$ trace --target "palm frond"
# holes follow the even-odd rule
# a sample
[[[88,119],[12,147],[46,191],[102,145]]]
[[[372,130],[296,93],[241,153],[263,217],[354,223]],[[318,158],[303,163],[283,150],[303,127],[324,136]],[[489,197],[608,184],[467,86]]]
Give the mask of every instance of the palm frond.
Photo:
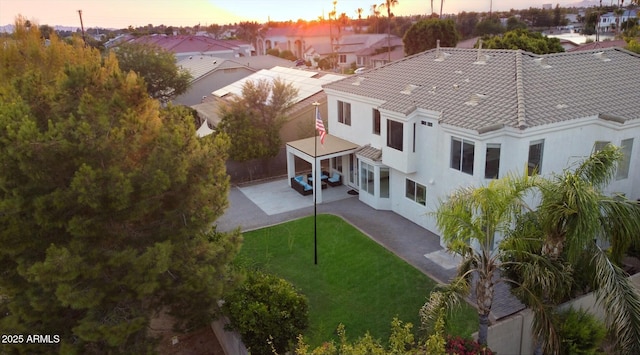
[[[605,148],[593,154],[588,158],[584,160],[576,170],[575,174],[583,179],[583,180],[588,181],[597,187],[601,187],[607,184],[615,176],[617,164],[622,158],[623,154],[619,148],[609,143]]]
[[[419,315],[421,320],[422,326],[427,332],[431,332],[436,321],[442,313],[451,312],[461,305],[464,301],[464,297],[468,295],[470,291],[470,287],[467,279],[463,277],[453,279],[451,283],[444,285],[439,285],[431,292],[429,300],[419,311]]]
[[[594,246],[594,256],[592,261],[595,265],[596,274],[595,279],[597,283],[596,298],[602,305],[606,311],[607,317],[607,324],[613,331],[617,338],[617,347],[621,354],[640,354],[640,313],[640,295],[631,282],[624,271],[611,262],[600,248]]]
[[[619,263],[622,256],[629,246],[640,247],[640,203],[623,198],[616,198],[603,198],[600,202],[601,215],[599,221],[601,231],[600,236],[606,240],[611,241],[612,254],[615,258],[614,261]]]

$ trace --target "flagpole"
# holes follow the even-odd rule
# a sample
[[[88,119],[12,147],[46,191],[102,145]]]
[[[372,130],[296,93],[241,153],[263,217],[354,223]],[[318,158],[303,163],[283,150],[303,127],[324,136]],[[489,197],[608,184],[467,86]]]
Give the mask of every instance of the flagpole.
[[[314,189],[313,193],[314,197],[314,265],[317,265],[317,198],[318,184],[321,183],[321,179],[316,179],[319,175],[317,169],[317,130],[315,126],[318,115],[319,105],[320,105],[317,101],[312,104],[315,106],[314,129],[314,167],[313,171]]]

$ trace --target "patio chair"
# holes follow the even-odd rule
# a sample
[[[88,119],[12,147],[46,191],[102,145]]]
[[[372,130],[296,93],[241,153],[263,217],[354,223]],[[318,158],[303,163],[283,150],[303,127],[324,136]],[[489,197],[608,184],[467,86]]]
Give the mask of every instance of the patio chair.
[[[331,177],[327,179],[327,183],[331,186],[333,187],[342,185],[342,176],[338,173],[336,172],[335,171]]]

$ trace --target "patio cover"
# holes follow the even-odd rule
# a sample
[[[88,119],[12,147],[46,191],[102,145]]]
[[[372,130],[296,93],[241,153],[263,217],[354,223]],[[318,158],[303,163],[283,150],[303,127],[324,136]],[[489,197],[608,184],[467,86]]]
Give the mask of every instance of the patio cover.
[[[291,184],[290,179],[295,176],[295,158],[296,156],[308,162],[312,165],[312,173],[314,177],[314,181],[320,181],[321,169],[316,170],[317,162],[335,157],[351,154],[356,151],[359,147],[358,145],[343,139],[327,134],[325,137],[325,142],[321,145],[319,136],[312,137],[290,142],[286,144],[287,160],[288,184]],[[321,184],[314,184],[314,197],[317,203],[322,203],[322,190],[317,187]]]
[[[321,144],[318,136],[312,137],[290,142],[286,145],[306,155],[310,158],[316,157],[323,157],[331,155],[335,156],[338,155],[342,155],[352,153],[351,151],[360,147],[358,145],[340,138],[327,134],[325,140],[324,144]],[[296,156],[309,161],[300,155],[296,154]],[[315,152],[314,150],[314,139],[316,142]],[[338,153],[345,153],[343,154],[336,154]]]

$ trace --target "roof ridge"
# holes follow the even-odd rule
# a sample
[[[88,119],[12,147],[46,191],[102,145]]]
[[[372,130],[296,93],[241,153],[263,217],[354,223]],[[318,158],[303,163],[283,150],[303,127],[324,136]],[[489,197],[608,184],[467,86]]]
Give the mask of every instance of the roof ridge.
[[[517,50],[515,57],[515,70],[516,92],[516,98],[517,116],[518,126],[521,130],[527,127],[525,107],[525,100],[523,79],[522,58],[522,50]]]

